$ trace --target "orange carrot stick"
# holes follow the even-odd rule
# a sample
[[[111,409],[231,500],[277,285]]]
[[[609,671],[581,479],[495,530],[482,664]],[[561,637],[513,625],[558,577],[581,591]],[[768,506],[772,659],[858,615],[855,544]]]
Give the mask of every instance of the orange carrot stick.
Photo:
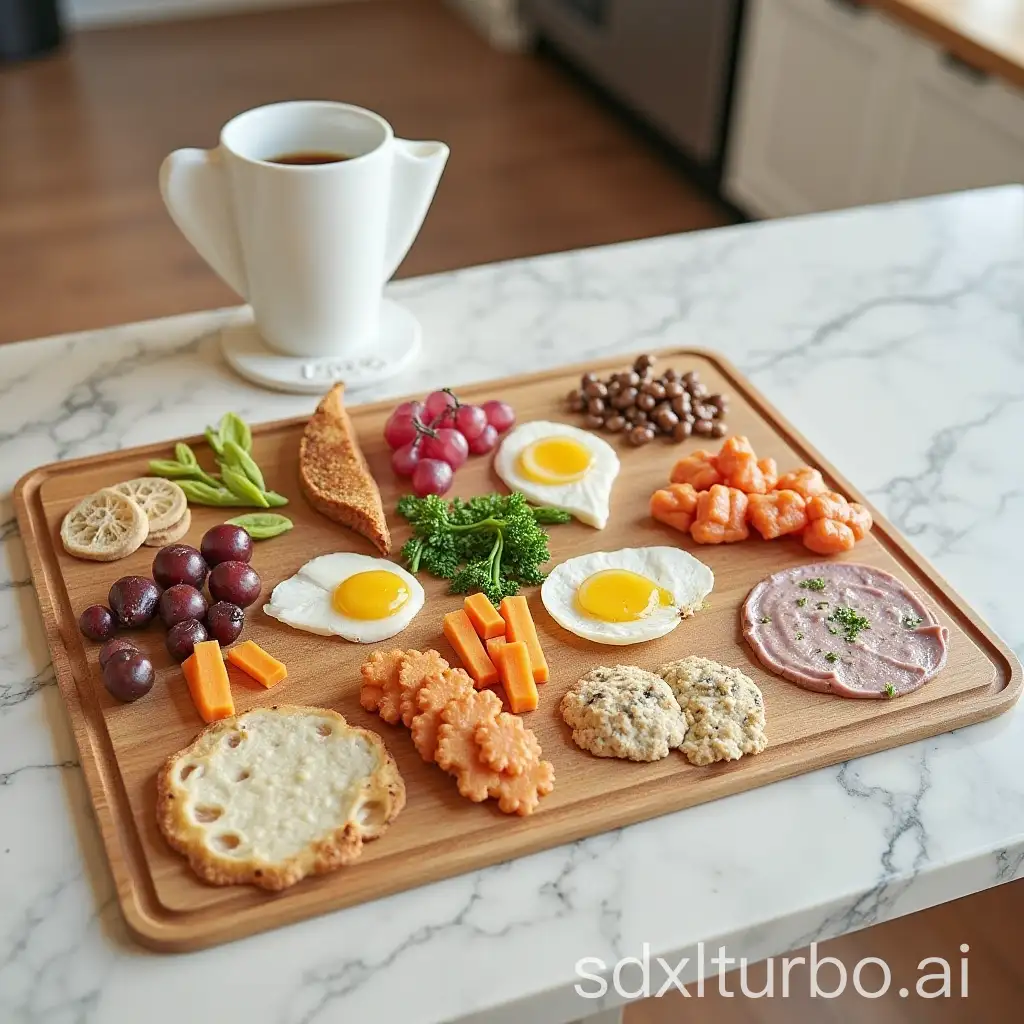
[[[512,712],[518,714],[537,709],[539,700],[527,644],[523,640],[504,644],[499,653],[499,665],[501,677]]]
[[[479,636],[485,640],[505,635],[505,624],[503,619],[484,593],[478,592],[465,597],[464,608]]]
[[[227,672],[219,644],[216,640],[197,643],[194,648],[194,653],[181,665],[194,705],[206,723],[233,716],[235,712]]]
[[[499,671],[500,676],[500,665],[499,663],[500,651],[507,643],[506,636],[501,636],[493,637],[486,640],[485,644],[488,655]]]
[[[499,610],[506,624],[506,637],[509,642],[523,641],[527,645],[534,681],[538,683],[546,683],[549,678],[549,670],[539,640],[535,625],[525,596],[518,595],[503,598]]]
[[[445,614],[443,622],[443,632],[465,669],[472,678],[478,689],[489,686],[498,681],[498,673],[472,623],[464,608]]]
[[[226,654],[227,660],[265,687],[270,688],[286,678],[287,672],[285,665],[268,654],[251,639],[229,649]]]

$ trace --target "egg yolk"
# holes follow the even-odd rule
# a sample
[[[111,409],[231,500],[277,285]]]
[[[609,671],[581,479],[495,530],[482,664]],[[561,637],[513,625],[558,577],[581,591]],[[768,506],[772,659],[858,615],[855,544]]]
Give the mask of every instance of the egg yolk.
[[[370,570],[353,574],[342,581],[333,591],[332,606],[340,614],[356,620],[378,620],[387,618],[404,605],[410,595],[407,585],[397,574],[386,570]]]
[[[576,599],[580,607],[588,616],[607,622],[626,622],[639,620],[651,614],[656,608],[674,605],[672,594],[648,578],[628,570],[610,569],[597,572],[584,580],[577,590]]]
[[[592,451],[580,441],[566,437],[549,437],[537,440],[523,450],[518,458],[519,470],[527,479],[544,484],[558,484],[574,482],[582,478],[589,470],[593,460]]]

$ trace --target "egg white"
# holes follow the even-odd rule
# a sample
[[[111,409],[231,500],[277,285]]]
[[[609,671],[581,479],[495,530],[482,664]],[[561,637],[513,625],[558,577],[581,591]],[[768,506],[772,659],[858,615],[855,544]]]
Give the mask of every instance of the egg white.
[[[693,615],[713,589],[714,576],[710,568],[688,553],[674,546],[623,549],[611,552],[596,552],[572,558],[556,566],[550,573],[541,588],[541,600],[551,617],[563,628],[585,639],[602,644],[620,646],[656,639],[674,630],[683,618]],[[657,606],[648,616],[627,622],[607,622],[589,616],[577,605],[576,594],[581,584],[593,574],[610,569],[627,570],[649,579],[672,594],[672,605]]]
[[[620,470],[620,462],[613,448],[607,442],[590,432],[567,424],[545,421],[529,421],[517,427],[505,437],[495,457],[494,470],[510,489],[518,491],[535,504],[552,506],[565,510],[582,522],[599,529],[606,525],[610,514],[610,496],[613,483]],[[518,462],[521,452],[534,442],[552,437],[567,437],[580,443],[591,453],[592,461],[585,475],[576,481],[560,484],[545,484],[529,479],[520,472]]]
[[[424,604],[424,591],[417,579],[402,567],[387,560],[354,553],[335,553],[317,557],[304,564],[296,574],[278,583],[263,609],[266,614],[295,628],[319,635],[336,635],[357,643],[372,643],[393,637],[406,628]],[[332,605],[333,590],[342,582],[355,574],[377,569],[390,572],[401,578],[408,589],[409,596],[403,605],[386,618],[375,620],[359,620],[340,614]]]

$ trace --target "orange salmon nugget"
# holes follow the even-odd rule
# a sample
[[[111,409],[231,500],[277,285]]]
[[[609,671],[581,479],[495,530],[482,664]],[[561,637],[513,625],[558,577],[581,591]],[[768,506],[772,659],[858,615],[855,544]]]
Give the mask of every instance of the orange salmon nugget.
[[[826,491],[807,500],[807,517],[811,521],[822,519],[832,519],[846,524],[850,516],[849,504],[844,496],[835,491]]]
[[[794,490],[806,500],[826,492],[828,488],[819,470],[814,468],[803,466],[778,478],[774,486],[778,490]]]
[[[722,485],[716,485],[699,494],[696,518],[691,528],[691,535],[697,543],[706,544],[730,543],[745,540],[749,535],[746,519],[748,497],[742,491]]]
[[[791,490],[783,490],[762,494],[752,494],[748,496],[747,520],[765,540],[772,540],[784,535],[801,532],[807,524],[806,504],[801,494]]]
[[[463,669],[446,669],[426,679],[416,696],[419,713],[412,719],[411,734],[414,745],[424,761],[431,762],[435,757],[442,712],[451,701],[471,694],[476,691],[471,677]]]
[[[650,511],[653,518],[682,532],[689,532],[697,509],[698,493],[691,483],[673,483],[666,488],[655,491],[652,495],[650,503]]]
[[[857,541],[863,540],[871,530],[873,522],[870,512],[863,506],[855,502],[848,503],[849,511],[849,518],[846,523],[852,530]]]
[[[741,436],[727,438],[718,454],[716,464],[724,484],[747,493],[765,493],[775,484],[778,475],[775,459],[758,460],[748,438]]]
[[[722,478],[716,463],[716,458],[712,453],[699,448],[690,455],[680,458],[673,467],[670,477],[670,482],[674,484],[690,484],[696,492],[702,491],[722,482]]]
[[[803,535],[804,545],[813,552],[825,555],[833,554],[849,550],[854,547],[856,540],[853,529],[848,525],[836,519],[817,519],[809,523]]]

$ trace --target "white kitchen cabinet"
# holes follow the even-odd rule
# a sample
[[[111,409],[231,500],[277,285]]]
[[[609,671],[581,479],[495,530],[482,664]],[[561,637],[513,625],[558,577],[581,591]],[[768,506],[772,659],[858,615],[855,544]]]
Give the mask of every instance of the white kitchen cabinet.
[[[874,10],[847,0],[750,0],[737,80],[737,94],[723,185],[726,196],[755,216],[783,216],[1024,180],[1024,93],[950,61],[937,47]]]
[[[888,114],[899,69],[894,55],[902,46],[902,30],[862,8],[833,0],[754,0],[748,4],[737,83],[737,101],[727,155],[725,191],[739,206],[761,216],[790,215],[874,201],[872,188],[877,179],[872,140]]]
[[[912,38],[907,44],[899,102],[894,104],[888,143],[879,167],[878,188],[884,198],[903,198],[1024,181],[1024,92],[954,61],[929,42]]]

